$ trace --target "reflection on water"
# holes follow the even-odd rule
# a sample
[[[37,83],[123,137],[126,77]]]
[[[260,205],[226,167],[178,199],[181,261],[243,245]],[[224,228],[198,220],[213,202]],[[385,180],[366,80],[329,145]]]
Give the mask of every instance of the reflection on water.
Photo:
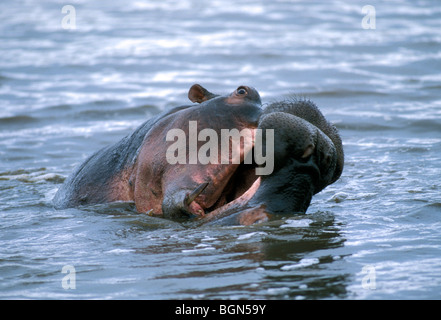
[[[137,249],[136,253],[148,256],[167,255],[167,268],[152,280],[164,283],[175,283],[179,279],[186,279],[184,287],[176,285],[176,289],[182,297],[193,298],[272,298],[283,299],[320,298],[332,296],[346,297],[347,275],[342,275],[338,265],[345,255],[330,255],[327,249],[342,248],[344,240],[339,233],[339,229],[330,213],[318,213],[306,217],[295,217],[282,221],[276,221],[255,227],[202,227],[196,230],[192,228],[181,230],[177,237],[174,229],[171,233],[167,229],[145,235],[150,240],[146,247]],[[165,223],[162,219],[155,219],[155,222]],[[334,273],[329,272],[335,268]]]
[[[0,2],[0,190],[0,298],[209,299],[248,298],[257,299],[440,299],[441,242],[440,238],[441,184],[439,177],[441,158],[441,69],[440,33],[441,9],[437,0],[405,1],[369,1],[376,10],[376,29],[368,30],[361,28],[363,1],[237,1],[233,4],[225,1],[113,1],[106,3],[77,0],[72,3],[76,10],[76,30],[66,30],[61,27],[63,5],[54,0]],[[136,214],[130,202],[56,211],[52,208],[51,199],[67,175],[91,153],[122,138],[151,116],[177,105],[187,104],[187,91],[194,82],[216,93],[230,92],[239,85],[251,85],[261,93],[263,104],[297,95],[312,99],[339,129],[343,139],[347,162],[341,179],[315,196],[306,215],[250,227],[195,227]],[[76,290],[64,290],[61,284],[64,265],[76,267]],[[375,290],[363,286],[366,266],[375,273]]]

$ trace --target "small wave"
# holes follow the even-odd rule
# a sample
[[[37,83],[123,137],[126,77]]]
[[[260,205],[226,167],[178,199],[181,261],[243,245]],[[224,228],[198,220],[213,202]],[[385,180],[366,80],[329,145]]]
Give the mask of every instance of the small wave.
[[[308,93],[308,97],[318,98],[327,97],[342,97],[346,98],[348,97],[359,96],[363,97],[368,96],[387,96],[387,94],[382,92],[375,91],[357,90],[347,90],[344,89],[340,90],[332,90]]]
[[[198,253],[202,251],[216,250],[215,249],[215,248],[210,246],[206,246],[202,247],[199,247],[195,249],[184,249],[180,251],[183,253]]]
[[[58,104],[60,105],[55,105],[47,107],[43,110],[52,112],[55,111],[68,111],[73,109],[73,106],[69,104]]]
[[[57,135],[61,137],[84,136],[89,136],[97,132],[109,132],[129,130],[141,124],[142,118],[139,122],[133,121],[125,121],[113,120],[103,121],[105,120],[97,121],[91,121],[82,126],[77,126],[57,124],[53,124],[45,126],[40,126],[32,128],[26,128],[19,130],[11,131],[13,130],[5,130],[0,133],[0,138],[6,139],[10,138],[15,139],[18,137],[24,138],[43,137],[52,137]]]
[[[0,82],[9,81],[7,80],[12,80],[13,78],[5,76],[0,74]]]
[[[435,202],[433,203],[427,204],[422,207],[418,210],[412,211],[409,215],[410,218],[415,219],[421,221],[432,221],[436,224],[439,220],[439,215],[441,212],[441,202]]]
[[[25,170],[17,170],[15,171],[0,173],[0,180],[17,180],[23,182],[30,183],[49,182],[56,183],[60,183],[64,182],[65,178],[64,176],[54,173],[48,173],[43,171],[32,172]]]
[[[433,131],[439,132],[441,128],[441,119],[420,119],[412,121],[411,121],[408,127],[410,129],[417,129],[418,131],[423,130],[424,132]]]
[[[39,121],[40,120],[36,118],[31,116],[25,115],[18,115],[14,116],[8,116],[0,118],[0,124],[4,124],[8,125],[13,124],[24,124],[35,123]]]
[[[267,233],[265,232],[252,232],[250,233],[244,234],[239,236],[238,239],[239,240],[243,240],[251,238],[255,236],[267,235]]]
[[[303,258],[305,259],[301,259],[298,263],[294,264],[285,265],[281,267],[282,272],[283,271],[287,271],[300,268],[307,267],[317,264],[320,262],[318,258]]]
[[[340,203],[346,200],[349,196],[347,193],[343,192],[337,192],[332,196],[330,200],[331,202]]]
[[[106,203],[86,205],[80,207],[82,211],[87,211],[96,213],[101,214],[117,216],[122,216],[131,215],[134,211],[134,201],[118,201],[116,202]]]
[[[117,249],[112,249],[108,251],[104,252],[107,254],[122,254],[134,252],[136,250],[130,249],[123,249],[115,248]]]
[[[313,221],[314,220],[308,219],[299,219],[301,220],[295,219],[289,219],[285,221],[285,224],[281,225],[281,228],[295,228],[308,227]]]
[[[335,123],[335,126],[339,129],[349,130],[360,131],[375,131],[373,132],[388,130],[392,130],[396,129],[396,125],[390,125],[374,123],[365,123],[353,121],[345,121],[347,120],[338,123]]]
[[[110,109],[106,108],[98,109],[91,109],[78,112],[78,117],[82,118],[86,117],[89,119],[102,119],[108,117],[110,118],[117,117],[120,115],[125,117],[132,116],[138,116],[148,118],[146,115],[159,113],[159,109],[155,106],[151,105],[141,105],[143,106],[130,107],[126,108],[122,107],[123,108]]]
[[[437,89],[435,90],[441,89],[441,84],[435,84],[431,85],[424,85],[423,84],[422,89]]]

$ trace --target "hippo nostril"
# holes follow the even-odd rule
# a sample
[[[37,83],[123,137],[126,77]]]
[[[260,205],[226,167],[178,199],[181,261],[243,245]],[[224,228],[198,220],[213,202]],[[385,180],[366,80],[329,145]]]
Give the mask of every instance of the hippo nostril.
[[[239,95],[243,95],[247,94],[247,90],[243,87],[239,87],[237,90],[237,94]]]

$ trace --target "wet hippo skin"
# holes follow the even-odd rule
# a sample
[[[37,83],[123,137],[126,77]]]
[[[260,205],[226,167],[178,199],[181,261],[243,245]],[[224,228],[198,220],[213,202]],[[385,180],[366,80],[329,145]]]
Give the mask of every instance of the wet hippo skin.
[[[253,88],[242,85],[229,95],[216,95],[197,84],[189,89],[189,99],[196,104],[177,107],[148,120],[132,133],[115,144],[100,150],[91,156],[68,177],[55,196],[54,203],[56,208],[76,207],[82,205],[120,201],[133,201],[138,212],[174,219],[196,218],[200,223],[221,224],[240,224],[247,225],[267,220],[274,216],[306,212],[312,196],[340,178],[344,161],[342,143],[337,131],[323,116],[317,107],[310,101],[298,100],[276,102],[263,109],[259,93]],[[217,164],[189,163],[188,158],[185,164],[167,162],[166,154],[171,142],[166,139],[167,133],[174,129],[181,129],[188,138],[191,133],[191,123],[197,123],[198,132],[204,129],[211,129],[219,135],[226,129],[248,129],[253,134],[239,145],[239,163],[221,163],[221,153]],[[254,147],[256,131],[262,132],[263,146],[268,146],[267,130],[274,130],[274,146],[264,151],[274,157],[274,168],[270,174],[258,176],[255,169],[262,166],[255,163],[244,163],[245,157]],[[196,146],[199,151],[204,142],[198,141]],[[233,149],[226,156],[231,159]]]

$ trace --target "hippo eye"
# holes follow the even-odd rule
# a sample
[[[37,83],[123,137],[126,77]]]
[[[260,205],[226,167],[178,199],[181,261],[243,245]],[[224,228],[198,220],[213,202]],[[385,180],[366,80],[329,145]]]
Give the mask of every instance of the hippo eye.
[[[240,86],[237,90],[237,94],[239,95],[243,95],[247,94],[247,90],[245,88],[241,87]]]

